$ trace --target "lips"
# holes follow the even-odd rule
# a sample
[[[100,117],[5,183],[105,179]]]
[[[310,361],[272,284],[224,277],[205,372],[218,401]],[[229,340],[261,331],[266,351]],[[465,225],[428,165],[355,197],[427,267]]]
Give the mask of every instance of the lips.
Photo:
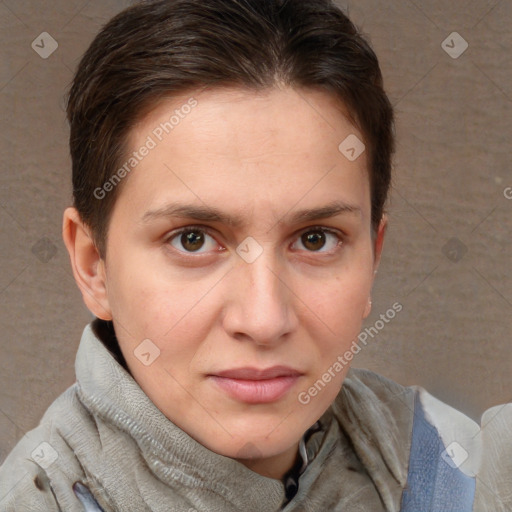
[[[215,374],[216,376],[234,379],[249,380],[257,381],[262,380],[273,379],[278,377],[295,376],[301,375],[299,372],[289,367],[283,366],[276,366],[269,368],[260,370],[255,368],[247,367],[222,371]]]
[[[251,404],[275,402],[281,398],[295,385],[297,381],[302,375],[302,373],[292,368],[284,366],[276,366],[266,369],[259,369],[247,367],[227,370],[219,372],[209,376],[216,385],[229,396],[236,400]]]

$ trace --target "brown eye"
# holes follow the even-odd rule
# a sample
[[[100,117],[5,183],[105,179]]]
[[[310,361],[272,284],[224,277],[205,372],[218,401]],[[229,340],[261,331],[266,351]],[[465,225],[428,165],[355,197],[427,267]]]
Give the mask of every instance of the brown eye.
[[[213,237],[210,235],[202,228],[189,227],[180,230],[168,237],[167,242],[168,243],[179,252],[191,254],[193,253],[204,254],[219,247],[218,245]]]
[[[204,243],[204,234],[200,233],[196,231],[187,232],[182,234],[180,240],[183,247],[188,251],[196,251],[202,247]]]
[[[299,239],[300,243],[305,249],[308,252],[317,252],[321,254],[327,253],[333,253],[336,249],[336,247],[341,246],[343,242],[343,236],[336,231],[321,227],[316,228],[311,228],[307,231],[303,232]]]
[[[303,234],[301,238],[304,246],[310,250],[316,251],[322,248],[325,244],[326,236],[325,238],[325,233],[319,231],[315,232],[310,232]]]

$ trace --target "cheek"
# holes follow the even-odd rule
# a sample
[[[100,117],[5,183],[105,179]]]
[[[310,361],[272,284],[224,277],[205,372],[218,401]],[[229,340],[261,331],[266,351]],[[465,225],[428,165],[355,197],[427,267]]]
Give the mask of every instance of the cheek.
[[[322,374],[336,362],[338,357],[350,350],[352,343],[356,341],[361,329],[368,300],[372,281],[367,272],[361,273],[351,272],[340,274],[333,278],[325,280],[323,284],[318,283],[309,289],[302,289],[300,293],[308,307],[304,308],[300,321],[315,345],[318,358],[314,364],[314,375],[317,377]],[[329,389],[335,394],[335,388],[341,386],[345,370],[338,369],[335,373],[336,377]],[[348,367],[351,362],[343,362],[343,368]]]
[[[317,356],[311,358],[312,363],[310,377],[301,390],[298,398],[300,403],[308,406],[308,411],[315,415],[320,415],[336,397],[355,356],[354,344],[360,332],[371,283],[369,279],[361,277],[360,279],[339,277],[331,280],[328,285],[315,287],[313,292],[309,291],[310,297],[314,298],[312,308],[305,308],[301,321],[307,330],[314,349],[311,353]]]
[[[192,338],[200,338],[208,327],[211,317],[214,312],[209,295],[219,277],[211,276],[189,280],[153,266],[138,266],[132,261],[128,260],[117,266],[109,277],[109,298],[114,318],[121,324],[134,340],[154,339],[157,344],[169,345],[169,340],[179,339],[181,343]]]
[[[301,295],[306,298],[305,303],[311,308],[311,314],[316,315],[320,320],[324,320],[334,333],[340,333],[347,329],[351,330],[351,326],[357,325],[362,321],[365,308],[368,302],[371,290],[371,280],[366,273],[358,275],[354,273],[327,279],[322,283],[315,284],[311,283],[309,288],[303,287]]]

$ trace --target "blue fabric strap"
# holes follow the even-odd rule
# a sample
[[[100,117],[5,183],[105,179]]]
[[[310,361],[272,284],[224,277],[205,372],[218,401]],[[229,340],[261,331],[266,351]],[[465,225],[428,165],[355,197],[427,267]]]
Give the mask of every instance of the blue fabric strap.
[[[436,428],[428,422],[418,394],[416,393],[412,437],[407,484],[402,496],[401,512],[471,512],[473,508],[476,482],[474,478],[466,475],[453,464],[445,452],[446,448]]]

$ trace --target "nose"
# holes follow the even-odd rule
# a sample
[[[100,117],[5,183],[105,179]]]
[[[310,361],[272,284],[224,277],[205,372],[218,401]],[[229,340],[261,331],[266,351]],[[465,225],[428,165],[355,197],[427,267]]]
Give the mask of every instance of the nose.
[[[286,281],[282,266],[272,254],[271,250],[267,248],[254,262],[249,263],[240,258],[235,264],[235,269],[230,272],[227,287],[228,300],[224,312],[223,323],[225,331],[233,338],[250,341],[259,345],[274,345],[282,342],[286,335],[292,332],[296,327],[298,322],[294,307],[295,300],[291,287]]]

